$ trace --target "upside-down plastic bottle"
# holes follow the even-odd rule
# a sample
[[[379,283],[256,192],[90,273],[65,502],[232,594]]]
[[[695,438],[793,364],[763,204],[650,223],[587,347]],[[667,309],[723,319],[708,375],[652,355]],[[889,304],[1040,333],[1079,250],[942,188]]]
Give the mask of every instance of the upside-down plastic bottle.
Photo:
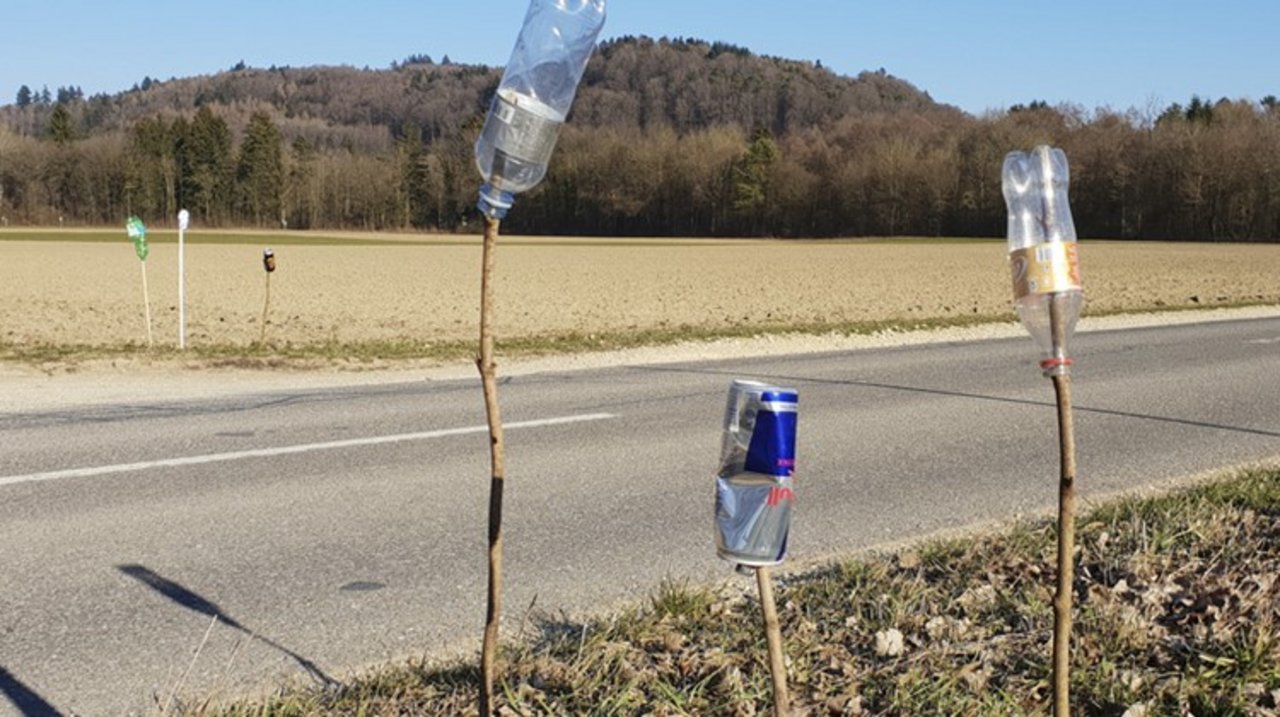
[[[1066,346],[1072,335],[1083,304],[1083,293],[1079,267],[1077,237],[1068,201],[1069,171],[1066,157],[1062,150],[1041,145],[1028,153],[1012,152],[1006,156],[1003,167],[1003,191],[1008,211],[1008,244],[1016,308],[1022,322],[1045,355],[1040,365],[1047,376],[1067,374],[1071,363]]]
[[[488,216],[501,220],[510,207],[516,194],[534,187],[543,179],[561,127],[570,109],[578,86],[605,20],[605,0],[532,0],[519,36],[475,147],[476,162],[485,184],[481,187],[478,208]]]

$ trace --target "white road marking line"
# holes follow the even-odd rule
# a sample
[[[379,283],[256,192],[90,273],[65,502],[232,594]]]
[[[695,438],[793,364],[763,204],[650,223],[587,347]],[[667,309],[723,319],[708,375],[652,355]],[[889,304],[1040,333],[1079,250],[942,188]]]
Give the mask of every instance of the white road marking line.
[[[478,426],[362,438],[182,457],[132,463],[69,469],[29,474],[0,477],[0,487],[18,484],[72,478],[90,477],[159,468],[187,466],[254,458],[279,456],[317,451],[415,441],[488,432],[487,426]],[[505,430],[554,426],[613,419],[615,414],[598,413],[509,423],[504,425]]]
[[[1259,344],[1264,345],[1269,344],[1280,343],[1280,338],[1272,338],[1268,339],[1256,339],[1247,341],[1247,343],[1252,344]]]

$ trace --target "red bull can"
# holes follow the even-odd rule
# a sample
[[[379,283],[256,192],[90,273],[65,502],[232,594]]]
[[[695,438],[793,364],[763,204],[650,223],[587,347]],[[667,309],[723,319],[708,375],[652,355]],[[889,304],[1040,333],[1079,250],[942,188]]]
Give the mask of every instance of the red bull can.
[[[715,514],[717,553],[723,559],[745,566],[765,566],[780,564],[785,557],[794,495],[795,449],[798,391],[753,381],[735,380],[730,386],[724,422],[720,467],[716,480]]]

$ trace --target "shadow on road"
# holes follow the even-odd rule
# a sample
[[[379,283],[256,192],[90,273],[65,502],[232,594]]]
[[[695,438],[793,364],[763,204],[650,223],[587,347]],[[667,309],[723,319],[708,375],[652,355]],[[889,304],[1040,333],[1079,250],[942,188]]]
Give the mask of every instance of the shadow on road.
[[[207,616],[244,633],[252,639],[260,642],[289,656],[315,680],[327,686],[339,684],[318,667],[315,663],[269,638],[257,634],[223,611],[220,607],[194,592],[177,583],[165,578],[144,566],[136,564],[123,564],[115,566],[119,571],[135,579],[181,606]]]
[[[940,389],[899,385],[858,380],[828,379],[779,375],[761,375],[757,377],[797,384],[841,385],[944,396],[1011,404],[1055,408],[1056,404],[1051,401],[1042,401],[995,396]],[[1078,413],[1087,413],[1173,424],[1268,437],[1280,437],[1280,432],[1162,416],[1076,405],[1073,409]],[[630,366],[631,370],[665,373],[688,373],[718,375],[739,378],[744,375],[742,371],[645,366]]]
[[[17,707],[19,713],[25,717],[56,717],[63,714],[38,694],[15,677],[5,667],[0,667],[0,693]]]

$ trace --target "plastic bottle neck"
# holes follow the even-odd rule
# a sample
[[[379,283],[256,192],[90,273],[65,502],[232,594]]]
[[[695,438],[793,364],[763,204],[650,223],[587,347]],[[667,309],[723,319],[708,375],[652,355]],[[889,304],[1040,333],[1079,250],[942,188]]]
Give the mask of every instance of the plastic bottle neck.
[[[494,187],[489,183],[485,183],[480,187],[477,209],[489,218],[499,220],[503,219],[514,202],[514,195],[509,192],[503,191]]]

